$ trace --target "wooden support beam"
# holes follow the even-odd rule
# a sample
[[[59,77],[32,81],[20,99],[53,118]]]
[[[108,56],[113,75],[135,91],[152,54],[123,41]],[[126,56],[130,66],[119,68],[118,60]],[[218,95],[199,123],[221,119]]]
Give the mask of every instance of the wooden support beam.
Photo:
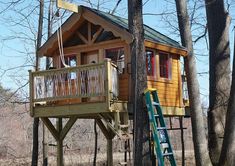
[[[43,122],[47,127],[48,129],[56,140],[59,140],[59,133],[55,128],[51,122],[47,117],[42,117],[44,118],[41,118]]]
[[[49,133],[44,123],[43,126],[43,142],[42,140],[43,148],[43,166],[47,166],[48,164],[48,135]]]
[[[103,29],[104,28],[100,27],[97,32],[93,35],[91,43],[94,43],[97,38],[103,30]]]
[[[79,32],[77,31],[76,33],[81,40],[86,44],[88,44],[89,43],[87,39]]]
[[[63,155],[63,139],[60,139],[60,137],[57,141],[57,166],[64,166]],[[57,125],[57,129],[60,134],[62,131],[63,126],[62,122],[62,118],[58,118],[57,120],[57,124],[55,125]]]
[[[113,139],[115,137],[115,133],[111,131],[109,131],[107,127],[105,125],[101,119],[96,119],[96,121],[99,127],[106,138],[107,139]]]
[[[118,131],[116,131],[116,130],[108,120],[100,114],[99,113],[100,118],[104,120],[108,128],[109,130],[110,128],[110,132],[111,131],[117,135],[119,135]]]
[[[120,116],[119,112],[115,112],[114,115],[115,124],[114,125],[115,130],[118,131],[119,130],[120,120]]]
[[[77,117],[71,117],[62,130],[60,134],[60,139],[63,140],[73,125],[75,123],[77,119]]]
[[[107,139],[107,165],[109,166],[113,166],[113,150],[112,143],[112,139]]]
[[[91,24],[92,23],[88,22],[88,44],[91,44],[92,39],[91,38]]]

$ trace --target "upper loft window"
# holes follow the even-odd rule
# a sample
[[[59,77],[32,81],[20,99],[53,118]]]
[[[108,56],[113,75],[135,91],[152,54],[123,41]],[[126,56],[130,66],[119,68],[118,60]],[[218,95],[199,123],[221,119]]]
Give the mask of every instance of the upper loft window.
[[[117,48],[107,49],[105,51],[105,58],[107,58],[111,59],[112,62],[117,65],[118,69],[118,73],[121,74],[125,73],[124,72],[125,66],[124,58],[125,58],[124,52],[124,48],[122,46],[121,48]]]
[[[171,59],[169,54],[165,53],[161,53],[160,51],[159,56],[159,70],[160,78],[171,79],[171,62],[170,58]]]
[[[154,73],[155,69],[155,60],[154,51],[150,50],[146,50],[146,63],[147,75],[150,76],[154,76],[155,75],[155,71]]]

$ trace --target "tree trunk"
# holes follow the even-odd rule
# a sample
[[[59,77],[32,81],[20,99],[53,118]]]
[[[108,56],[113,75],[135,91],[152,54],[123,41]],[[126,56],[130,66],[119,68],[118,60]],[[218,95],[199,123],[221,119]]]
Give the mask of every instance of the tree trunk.
[[[196,164],[197,166],[206,165],[210,165],[211,163],[207,147],[207,142],[205,128],[204,129],[203,113],[201,108],[201,104],[199,88],[199,84],[197,79],[197,75],[196,62],[193,50],[192,38],[190,25],[189,22],[189,18],[187,10],[187,4],[186,0],[175,0],[176,4],[178,20],[179,27],[182,45],[187,48],[188,52],[188,56],[184,59],[185,69],[186,71],[188,88],[190,105],[191,113],[192,129],[193,135],[193,139],[195,155]]]
[[[209,151],[211,159],[213,164],[218,164],[218,162],[220,155],[224,133],[225,120],[230,90],[230,59],[229,36],[228,34],[229,30],[230,19],[224,7],[224,0],[218,0],[217,1],[211,0],[205,0],[206,4],[207,24],[208,28],[209,40],[209,47],[210,45],[209,54],[209,101],[208,124],[208,128],[209,132],[208,135]]]
[[[220,160],[219,165],[223,166],[224,165],[228,166],[235,165],[235,128],[234,130],[235,122],[235,81],[235,53],[234,51],[233,59],[233,68],[232,79],[232,83],[231,88],[229,101],[227,113],[226,118],[225,131],[222,149],[220,157]],[[234,33],[234,42],[235,40],[235,31]],[[235,41],[234,43],[234,49],[235,51]]]
[[[39,68],[40,64],[39,57],[37,51],[40,48],[42,39],[43,20],[44,4],[44,0],[40,0],[40,10],[39,14],[38,29],[37,39],[36,52],[36,61],[35,70],[37,71]],[[33,166],[37,166],[38,164],[38,134],[39,122],[39,118],[34,118],[33,127],[33,145],[32,156],[32,160],[31,165]]]
[[[98,139],[98,135],[97,130],[96,121],[94,118],[94,128],[95,142],[94,153],[93,166],[96,166],[97,153]]]
[[[133,86],[132,94],[132,98],[134,118],[134,165],[137,166],[147,165],[150,166],[151,164],[149,148],[149,125],[147,112],[144,105],[143,100],[143,92],[147,86],[146,61],[144,45],[144,33],[143,29],[142,6],[142,0],[128,0],[128,11],[129,29],[134,39],[131,45],[131,62],[132,62],[131,66],[132,88]]]
[[[38,132],[39,122],[39,118],[34,118],[33,125],[33,145],[32,156],[32,160],[31,165],[33,166],[37,166],[38,164]]]
[[[48,134],[49,134],[47,129],[45,125],[43,123],[43,166],[47,166],[48,164],[48,146],[49,148],[48,143]],[[52,34],[52,22],[51,17],[53,14],[53,9],[52,11],[53,4],[53,0],[50,0],[48,14],[48,29],[47,27],[48,33],[48,37],[46,38],[50,39],[49,38]],[[47,71],[50,67],[50,58],[48,57],[46,57],[46,69]]]

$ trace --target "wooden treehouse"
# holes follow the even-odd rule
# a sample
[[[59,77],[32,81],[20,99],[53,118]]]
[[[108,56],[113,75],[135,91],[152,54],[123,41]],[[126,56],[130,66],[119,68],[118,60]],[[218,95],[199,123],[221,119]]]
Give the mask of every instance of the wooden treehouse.
[[[81,6],[78,13],[74,13],[65,21],[61,27],[62,40],[63,48],[58,44],[58,32],[55,32],[45,43],[38,52],[41,57],[49,57],[52,61],[50,69],[41,71],[30,72],[30,109],[32,117],[40,117],[58,142],[61,143],[66,134],[75,122],[77,118],[82,118],[97,119],[97,122],[107,139],[110,146],[113,138],[117,133],[120,137],[120,131],[128,125],[128,113],[132,113],[131,94],[132,85],[131,78],[131,64],[130,45],[133,36],[129,33],[127,20],[110,14],[86,7]],[[144,28],[146,58],[146,62],[147,76],[147,84],[149,88],[157,88],[164,115],[175,116],[184,116],[187,99],[184,94],[180,60],[180,56],[187,56],[187,51],[175,41],[151,28],[145,25]],[[48,118],[60,118],[59,124],[56,129]],[[63,127],[61,118],[71,118]],[[64,56],[60,53],[63,51]]]

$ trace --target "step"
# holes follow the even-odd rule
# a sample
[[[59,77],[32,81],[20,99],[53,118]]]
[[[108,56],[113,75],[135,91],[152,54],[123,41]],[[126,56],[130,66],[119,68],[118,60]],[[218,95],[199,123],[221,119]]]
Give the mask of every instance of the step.
[[[128,128],[129,127],[128,123],[127,125],[122,124],[124,125],[119,125],[120,128]]]
[[[124,134],[126,133],[122,134],[119,134],[118,137],[122,140],[127,140],[131,138],[129,134]]]
[[[129,163],[125,162],[119,162],[119,165],[127,165]]]
[[[163,149],[169,148],[169,144],[165,142],[161,143],[160,143]]]
[[[169,156],[173,156],[173,153],[163,153],[163,157]]]
[[[130,148],[125,149],[127,150],[123,149],[118,150],[118,152],[122,153],[129,152],[127,153],[131,152]]]
[[[167,130],[167,128],[165,127],[157,127],[157,130]]]
[[[154,114],[154,117],[159,118],[160,116],[158,114]]]
[[[161,104],[156,102],[152,101],[154,102],[152,102],[153,106],[159,106]]]

